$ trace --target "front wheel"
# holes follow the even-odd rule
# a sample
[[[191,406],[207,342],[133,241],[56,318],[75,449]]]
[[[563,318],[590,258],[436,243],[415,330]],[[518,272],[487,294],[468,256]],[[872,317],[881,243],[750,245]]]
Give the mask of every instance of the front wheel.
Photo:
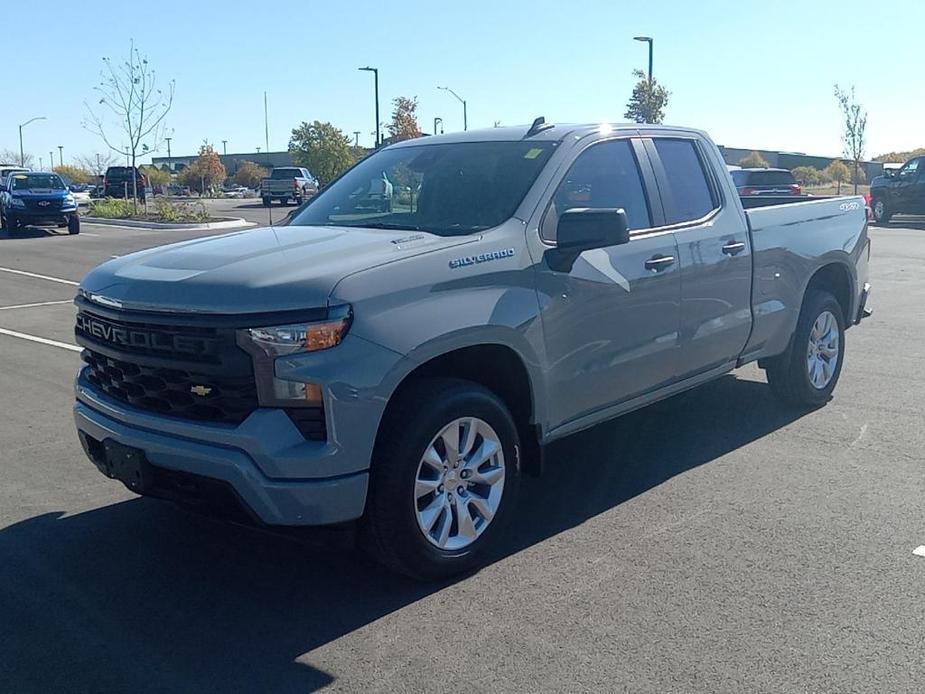
[[[264,207],[270,207],[272,201],[271,198],[267,197],[263,197],[262,199],[262,203]]]
[[[873,213],[875,224],[882,225],[888,224],[892,216],[892,213],[887,205],[886,201],[881,197],[876,197],[873,202]]]
[[[827,291],[816,289],[809,289],[805,298],[791,344],[787,352],[770,360],[766,367],[766,375],[770,386],[775,395],[789,404],[806,407],[820,407],[830,399],[839,378],[844,359],[845,339],[845,325],[841,307],[833,295]]]
[[[78,215],[74,214],[68,220],[67,226],[69,235],[76,235],[80,233],[80,221]]]
[[[387,416],[374,454],[363,534],[368,550],[381,562],[395,571],[422,580],[438,580],[481,565],[498,541],[515,504],[519,480],[520,445],[516,425],[506,405],[494,393],[475,383],[454,379],[426,379],[408,387]]]

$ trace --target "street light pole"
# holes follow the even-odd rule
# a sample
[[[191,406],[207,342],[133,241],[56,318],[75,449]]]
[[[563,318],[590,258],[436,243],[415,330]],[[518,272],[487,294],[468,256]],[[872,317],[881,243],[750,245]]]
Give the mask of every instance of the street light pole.
[[[433,130],[433,134],[436,135],[438,134],[437,129],[438,122],[441,126],[441,134],[442,132],[443,119],[440,117],[435,117],[434,120]]]
[[[358,141],[361,131],[352,131],[355,136],[355,148],[359,148],[359,143]]]
[[[459,96],[456,92],[449,88],[445,86],[438,86],[438,89],[442,90],[447,91],[453,95],[458,101],[460,101],[463,107],[463,111],[464,131],[467,130],[467,104],[466,100]]]
[[[648,43],[648,81],[651,90],[651,88],[653,77],[653,50],[654,40],[652,37],[642,36],[638,36],[633,39],[642,42]]]
[[[223,148],[223,156],[227,156],[227,149],[226,144],[227,146],[227,140],[222,140]]]
[[[63,166],[63,146],[59,145],[58,147],[59,151],[59,166]]]
[[[45,120],[46,118],[45,116],[31,118],[26,122],[19,125],[20,156],[20,165],[24,168],[24,155],[23,142],[22,129],[29,124],[35,121],[40,120]],[[53,166],[53,160],[52,163]]]
[[[365,67],[358,68],[358,70],[372,72],[374,75],[375,110],[376,126],[376,139],[375,146],[377,149],[381,145],[381,141],[379,115],[379,98],[378,75],[378,70],[379,69],[367,66]]]

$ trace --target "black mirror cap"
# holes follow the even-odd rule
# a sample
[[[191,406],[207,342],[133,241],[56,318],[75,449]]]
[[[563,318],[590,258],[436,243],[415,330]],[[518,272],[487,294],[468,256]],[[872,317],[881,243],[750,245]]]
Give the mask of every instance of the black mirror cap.
[[[629,228],[625,211],[621,208],[574,208],[566,211],[560,215],[557,226],[557,244],[560,249],[581,251],[624,244],[629,242]]]

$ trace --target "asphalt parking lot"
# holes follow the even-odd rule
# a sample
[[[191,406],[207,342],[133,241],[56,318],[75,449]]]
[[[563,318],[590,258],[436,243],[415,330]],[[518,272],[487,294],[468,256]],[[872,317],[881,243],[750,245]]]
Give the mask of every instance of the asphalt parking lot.
[[[80,362],[72,337],[74,284],[96,263],[136,250],[206,234],[84,225],[79,237],[33,231],[0,244],[0,692],[310,692],[326,686],[335,691],[704,692],[921,692],[922,604],[925,558],[912,554],[925,540],[925,219],[906,219],[872,230],[873,318],[848,333],[846,364],[832,403],[807,414],[784,409],[771,398],[761,371],[753,367],[553,445],[545,478],[526,481],[515,526],[502,557],[477,574],[449,584],[423,585],[391,575],[348,550],[309,538],[282,538],[210,521],[134,495],[100,475],[81,452],[71,420],[72,380]],[[257,222],[266,219],[257,199],[209,203]]]

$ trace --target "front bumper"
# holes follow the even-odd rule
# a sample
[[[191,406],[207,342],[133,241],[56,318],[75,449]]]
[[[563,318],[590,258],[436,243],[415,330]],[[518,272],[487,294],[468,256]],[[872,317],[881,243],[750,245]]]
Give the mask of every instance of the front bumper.
[[[113,442],[142,451],[147,461],[158,469],[182,476],[181,484],[218,481],[232,490],[249,515],[268,525],[295,526],[335,524],[359,518],[364,512],[372,450],[389,387],[381,382],[401,357],[361,338],[348,335],[337,349],[278,360],[275,375],[293,380],[310,380],[325,384],[327,441],[306,440],[282,409],[257,408],[239,425],[204,423],[170,417],[132,407],[101,393],[88,383],[82,369],[75,384],[74,418],[81,441],[91,460],[105,473],[107,465],[92,453]],[[152,491],[151,496],[170,496]]]
[[[7,211],[7,217],[14,217],[22,223],[40,226],[46,224],[64,224],[68,222],[71,217],[78,214],[78,208],[74,208],[51,211],[43,211],[28,209],[14,208],[10,207]]]

